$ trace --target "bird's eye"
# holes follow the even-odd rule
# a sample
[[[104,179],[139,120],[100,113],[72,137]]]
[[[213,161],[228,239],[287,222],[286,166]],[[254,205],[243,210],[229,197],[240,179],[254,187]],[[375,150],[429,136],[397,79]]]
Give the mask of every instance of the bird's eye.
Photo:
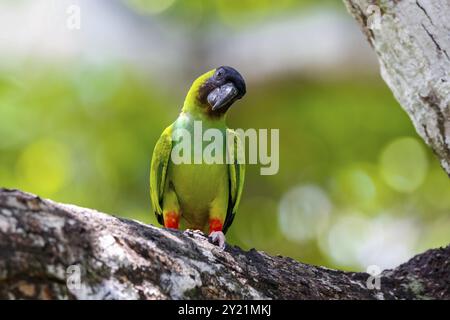
[[[224,73],[225,72],[221,69],[217,71],[216,76],[218,78],[219,78],[223,77]]]

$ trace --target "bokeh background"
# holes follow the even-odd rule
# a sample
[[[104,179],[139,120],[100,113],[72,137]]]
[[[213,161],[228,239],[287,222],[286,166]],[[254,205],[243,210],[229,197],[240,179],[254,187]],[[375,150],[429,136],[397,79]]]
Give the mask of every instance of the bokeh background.
[[[247,79],[248,95],[231,109],[228,121],[231,128],[280,128],[280,172],[273,176],[260,176],[258,165],[248,166],[246,184],[240,209],[228,236],[229,242],[246,249],[253,248],[292,257],[304,262],[351,270],[365,270],[370,264],[390,269],[426,249],[448,244],[450,240],[450,182],[434,156],[417,135],[410,121],[379,76],[377,61],[357,27],[339,0],[131,0],[127,1],[109,0],[0,0],[0,186],[21,189],[59,201],[72,203],[157,225],[150,207],[148,175],[152,149],[162,130],[176,118],[191,82],[196,76],[216,66],[229,65],[236,67]],[[67,22],[73,12],[80,8],[80,29],[68,27]]]

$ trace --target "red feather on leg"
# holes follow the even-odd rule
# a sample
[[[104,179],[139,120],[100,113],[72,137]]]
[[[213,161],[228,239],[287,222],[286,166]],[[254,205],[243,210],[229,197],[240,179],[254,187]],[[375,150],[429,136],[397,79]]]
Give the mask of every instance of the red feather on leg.
[[[214,218],[212,219],[210,219],[209,224],[210,224],[209,229],[209,233],[216,231],[222,231],[223,225],[223,221],[219,220],[221,219]]]
[[[179,229],[179,224],[180,216],[178,213],[174,212],[168,212],[164,214],[164,226],[167,228]]]

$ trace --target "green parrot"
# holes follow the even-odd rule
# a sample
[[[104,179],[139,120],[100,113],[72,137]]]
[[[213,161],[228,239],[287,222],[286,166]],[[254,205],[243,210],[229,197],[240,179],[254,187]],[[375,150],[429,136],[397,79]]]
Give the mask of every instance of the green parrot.
[[[236,100],[240,99],[246,94],[246,84],[240,73],[231,67],[223,66],[205,73],[195,80],[187,94],[180,114],[174,122],[164,130],[154,149],[151,163],[150,178],[150,193],[152,205],[158,221],[162,225],[167,228],[199,230],[208,234],[213,243],[218,244],[221,248],[225,248],[225,234],[233,221],[239,204],[244,184],[245,166],[238,158],[220,163],[197,163],[193,161],[186,163],[175,163],[171,157],[172,150],[179,142],[175,133],[181,128],[195,137],[194,131],[195,123],[201,122],[202,130],[213,129],[218,129],[224,138],[225,153],[229,152],[225,140],[227,134],[235,137],[231,145],[236,150],[240,142],[236,134],[226,126],[226,113]],[[192,154],[202,152],[205,148],[205,143],[202,139],[200,151],[192,146]]]

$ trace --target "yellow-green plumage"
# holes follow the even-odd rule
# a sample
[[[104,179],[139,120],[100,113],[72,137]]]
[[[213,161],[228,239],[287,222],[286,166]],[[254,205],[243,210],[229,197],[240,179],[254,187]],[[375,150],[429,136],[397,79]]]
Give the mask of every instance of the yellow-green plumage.
[[[182,111],[178,118],[168,127],[163,132],[154,149],[151,166],[150,179],[150,192],[152,205],[159,222],[167,226],[168,213],[177,213],[180,217],[180,227],[184,229],[197,229],[207,232],[211,219],[219,220],[223,225],[222,231],[225,233],[233,220],[242,194],[245,171],[245,165],[237,163],[237,159],[231,164],[208,164],[204,163],[174,164],[171,158],[172,148],[176,145],[174,133],[177,129],[185,129],[194,137],[194,121],[201,121],[203,131],[212,128],[220,130],[225,137],[227,132],[234,134],[225,124],[225,112],[215,112],[208,103],[201,99],[201,90],[205,90],[205,83],[209,81],[208,86],[216,73],[216,69],[199,77],[193,84],[186,97]],[[235,140],[235,150],[239,141]],[[208,143],[203,143],[203,147]]]

